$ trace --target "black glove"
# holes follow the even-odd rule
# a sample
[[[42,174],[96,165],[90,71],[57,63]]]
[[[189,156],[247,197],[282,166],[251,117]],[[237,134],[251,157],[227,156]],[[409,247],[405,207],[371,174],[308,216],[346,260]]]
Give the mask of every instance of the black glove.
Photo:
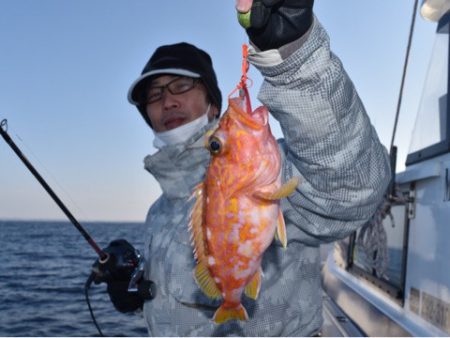
[[[313,21],[313,6],[314,0],[254,0],[250,12],[246,14],[242,13],[238,13],[239,21],[246,29],[248,35],[253,44],[257,46],[261,51],[272,49],[276,49],[298,39],[306,33],[310,27]]]
[[[153,298],[154,288],[153,282],[142,280],[143,261],[139,253],[130,243],[123,239],[119,239],[111,242],[103,251],[110,256],[105,263],[98,260],[93,264],[92,270],[94,275],[94,282],[98,284],[103,282],[107,283],[107,291],[113,304],[118,311],[123,312],[131,312],[142,308],[144,300]],[[130,282],[135,285],[134,290],[129,290]]]

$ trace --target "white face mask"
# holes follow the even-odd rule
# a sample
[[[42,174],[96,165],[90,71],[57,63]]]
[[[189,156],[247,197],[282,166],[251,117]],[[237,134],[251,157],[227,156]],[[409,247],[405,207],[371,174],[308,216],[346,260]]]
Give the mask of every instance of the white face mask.
[[[155,137],[153,142],[153,146],[158,149],[160,149],[166,146],[171,145],[182,143],[186,141],[196,133],[200,129],[208,124],[208,115],[211,107],[210,103],[205,113],[198,118],[190,122],[173,129],[167,131],[159,132],[154,132]]]

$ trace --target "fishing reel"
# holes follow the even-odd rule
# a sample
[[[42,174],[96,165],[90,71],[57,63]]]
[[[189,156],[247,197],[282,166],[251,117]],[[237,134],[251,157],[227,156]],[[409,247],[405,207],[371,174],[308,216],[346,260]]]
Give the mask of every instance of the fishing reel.
[[[131,312],[142,309],[144,301],[153,299],[155,294],[155,286],[153,282],[143,279],[144,267],[144,260],[140,253],[130,243],[123,239],[119,239],[111,242],[103,251],[107,257],[97,259],[92,266],[92,273],[88,280],[89,284],[93,282],[96,284],[107,283],[107,291],[114,306],[119,312]]]

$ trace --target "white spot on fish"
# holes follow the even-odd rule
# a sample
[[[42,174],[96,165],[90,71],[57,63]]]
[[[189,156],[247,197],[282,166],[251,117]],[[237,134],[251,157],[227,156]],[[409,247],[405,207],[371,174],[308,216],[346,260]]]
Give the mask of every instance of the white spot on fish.
[[[209,266],[211,266],[215,265],[216,262],[215,261],[214,257],[210,256],[208,256],[208,262]]]
[[[208,196],[206,199],[206,203],[209,203],[210,202],[210,198]]]
[[[277,209],[272,207],[267,207],[269,208],[264,208],[262,212],[261,216],[265,218],[276,218],[276,213],[273,213],[276,211],[277,213]]]
[[[214,279],[216,283],[220,283],[221,282],[220,278],[216,277],[214,277]]]
[[[247,269],[245,269],[243,270],[238,267],[235,266],[234,270],[234,274],[233,274],[235,278],[240,279],[245,279],[249,277],[253,271],[252,270],[250,265]]]
[[[207,228],[206,231],[207,239],[210,240],[212,236],[211,232],[209,228]]]
[[[252,227],[249,232],[252,234],[254,234],[258,233],[258,231],[256,227]]]
[[[229,232],[228,242],[230,243],[234,243],[239,241],[240,237],[240,228],[242,228],[242,224],[238,223],[236,223],[232,225],[232,228],[230,234]]]
[[[251,257],[253,254],[252,245],[252,241],[248,240],[239,245],[237,253],[244,256],[249,257]]]
[[[261,212],[255,208],[254,210],[253,208],[250,214],[250,218],[252,223],[253,224],[257,225],[261,223]]]

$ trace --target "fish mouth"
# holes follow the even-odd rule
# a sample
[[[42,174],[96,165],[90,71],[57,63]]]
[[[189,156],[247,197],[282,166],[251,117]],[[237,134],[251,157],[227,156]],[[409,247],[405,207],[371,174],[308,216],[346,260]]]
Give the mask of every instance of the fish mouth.
[[[245,103],[245,100],[240,98],[229,99],[229,106],[233,109],[230,109],[230,115],[252,129],[259,130],[265,127],[268,123],[268,115],[266,111],[268,109],[263,106],[256,109],[252,112],[247,112],[242,108]]]

